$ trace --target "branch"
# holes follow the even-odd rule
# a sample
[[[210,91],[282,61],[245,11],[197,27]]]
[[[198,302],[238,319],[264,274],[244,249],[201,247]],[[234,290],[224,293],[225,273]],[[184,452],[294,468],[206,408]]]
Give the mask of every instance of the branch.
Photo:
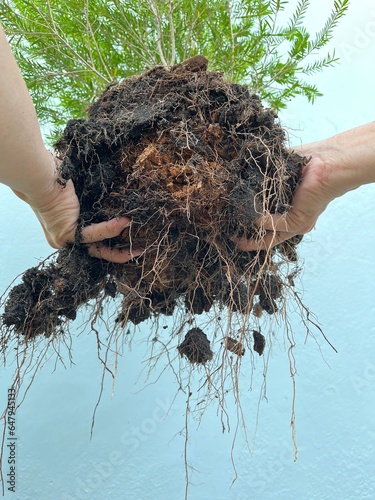
[[[157,4],[155,0],[151,0],[150,5],[156,22],[157,36],[157,49],[163,66],[168,67],[169,67],[168,63],[165,57],[162,45],[163,36],[162,31],[162,25],[161,18],[159,13]]]
[[[168,0],[168,7],[169,23],[170,27],[171,45],[171,56],[170,65],[172,66],[175,64],[176,60],[176,49],[175,34],[173,16],[173,9],[172,5],[171,0]]]

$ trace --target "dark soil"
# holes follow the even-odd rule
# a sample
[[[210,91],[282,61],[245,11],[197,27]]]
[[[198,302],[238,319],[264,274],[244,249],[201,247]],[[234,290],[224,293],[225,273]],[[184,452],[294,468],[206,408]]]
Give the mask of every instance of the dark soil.
[[[196,363],[203,364],[212,359],[213,357],[213,353],[210,346],[210,342],[204,332],[200,328],[196,327],[189,330],[185,336],[184,341],[178,346],[178,350],[181,356],[186,356],[189,361],[193,364]]]
[[[253,332],[254,345],[253,346],[254,351],[261,355],[263,354],[265,346],[265,337],[259,332],[255,330]]]
[[[66,320],[74,320],[79,307],[92,299],[100,302],[104,296],[122,298],[116,325],[138,324],[151,317],[173,314],[176,308],[192,316],[208,312],[213,306],[246,315],[263,311],[274,314],[285,290],[274,259],[281,255],[287,262],[296,260],[295,247],[298,241],[280,245],[269,252],[240,252],[236,250],[235,237],[256,237],[257,231],[254,221],[265,211],[282,213],[289,208],[304,162],[302,158],[288,151],[285,145],[285,134],[272,110],[264,108],[258,97],[250,93],[246,86],[227,82],[220,73],[206,71],[207,61],[200,55],[170,69],[157,67],[139,76],[111,85],[89,109],[87,119],[70,121],[55,148],[62,161],[61,180],[72,179],[81,204],[81,212],[76,244],[58,252],[55,262],[27,270],[20,284],[14,287],[9,294],[2,317],[3,328],[29,340],[41,334],[48,337],[59,335]],[[130,216],[133,224],[121,236],[106,242],[110,247],[145,248],[143,255],[126,264],[113,264],[90,257],[80,241],[80,231],[84,226],[120,216]],[[207,336],[203,354],[186,348],[187,339],[178,348],[190,361],[201,363],[212,358]],[[256,352],[263,353],[262,339],[254,336]],[[242,345],[231,345],[232,349],[242,356]],[[186,338],[192,340],[199,329],[193,328]]]

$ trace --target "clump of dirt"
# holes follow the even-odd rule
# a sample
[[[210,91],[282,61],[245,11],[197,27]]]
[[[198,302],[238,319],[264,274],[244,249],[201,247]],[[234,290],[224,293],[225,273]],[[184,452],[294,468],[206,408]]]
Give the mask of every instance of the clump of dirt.
[[[230,351],[240,357],[244,355],[245,353],[245,348],[243,347],[243,343],[231,337],[226,337],[225,340],[225,346],[228,351]]]
[[[5,328],[30,340],[41,334],[47,337],[58,335],[67,320],[74,320],[79,307],[93,299],[99,304],[104,297],[121,297],[121,307],[118,312],[117,325],[137,324],[160,315],[172,315],[177,307],[193,317],[209,311],[214,306],[244,315],[276,312],[285,288],[279,273],[278,260],[295,261],[298,240],[280,245],[268,252],[239,252],[236,248],[236,237],[258,237],[259,229],[254,223],[263,212],[282,213],[288,210],[305,161],[285,147],[285,134],[273,110],[265,108],[257,96],[250,93],[248,87],[226,81],[221,73],[207,71],[207,60],[201,56],[196,57],[172,68],[156,67],[139,76],[110,85],[90,108],[86,119],[71,120],[56,145],[57,154],[62,159],[61,182],[72,179],[81,205],[79,227],[75,244],[58,252],[56,261],[27,270],[20,284],[9,293],[1,320]],[[108,246],[122,248],[144,248],[144,254],[125,264],[114,264],[90,257],[79,237],[83,226],[121,216],[130,216],[133,224],[118,237],[107,241]],[[198,330],[194,327],[178,349],[193,363],[211,360],[209,343],[198,356],[186,346],[189,341],[195,343]],[[257,352],[263,352],[262,338],[254,336]],[[229,347],[242,356],[242,343]]]
[[[178,346],[178,350],[181,356],[185,356],[193,364],[195,363],[204,364],[209,361],[213,358],[213,353],[210,346],[210,342],[205,334],[200,328],[196,327],[189,330],[185,336],[184,341]]]
[[[261,356],[263,354],[265,346],[265,337],[259,332],[255,330],[253,332],[254,345],[253,346],[254,351],[258,353]]]

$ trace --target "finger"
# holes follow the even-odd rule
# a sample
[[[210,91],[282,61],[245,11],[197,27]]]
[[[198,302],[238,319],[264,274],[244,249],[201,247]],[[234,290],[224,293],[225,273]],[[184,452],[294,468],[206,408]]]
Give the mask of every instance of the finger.
[[[269,231],[259,240],[242,238],[237,240],[237,246],[238,250],[243,251],[253,251],[266,250],[295,236],[296,235],[289,232],[281,232]]]
[[[88,247],[88,253],[93,257],[99,258],[110,262],[122,264],[127,262],[143,253],[143,249],[125,250],[120,250],[116,248],[111,248],[104,245],[97,245],[93,244]]]
[[[256,225],[262,229],[275,232],[277,231],[286,232],[290,232],[290,213],[280,214],[272,214],[268,213],[263,215],[256,221]]]
[[[318,215],[325,209],[323,208],[316,212],[308,213],[292,208],[290,211],[284,214],[266,214],[257,220],[256,224],[261,230],[265,230],[271,232],[281,232],[290,233],[290,237],[296,234],[305,234],[314,228]]]
[[[83,243],[93,243],[118,236],[125,228],[130,226],[131,221],[132,220],[126,217],[122,217],[99,223],[88,226],[82,229],[82,233]]]

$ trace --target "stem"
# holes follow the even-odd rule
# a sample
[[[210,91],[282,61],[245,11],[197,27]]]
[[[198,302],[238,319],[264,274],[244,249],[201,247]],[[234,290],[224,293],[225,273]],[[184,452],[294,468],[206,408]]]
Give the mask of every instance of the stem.
[[[156,22],[157,36],[157,49],[163,66],[165,67],[169,67],[169,66],[164,54],[162,40],[163,42],[162,25],[161,18],[159,12],[158,7],[155,0],[151,0],[150,5]]]
[[[145,66],[150,66],[154,65],[155,58],[153,53],[151,53],[147,44],[143,42],[142,38],[134,27],[134,25],[127,18],[124,12],[123,6],[119,0],[114,0],[114,3],[118,12],[121,16],[121,23],[115,18],[111,19],[119,29],[118,30],[119,33],[125,32],[130,37],[125,39],[126,45],[131,48],[132,52],[138,56]],[[129,42],[131,37],[136,43]]]
[[[176,59],[176,51],[175,34],[173,18],[173,10],[171,0],[168,0],[168,7],[169,23],[170,27],[171,47],[171,55],[170,66],[174,66]]]
[[[111,80],[109,80],[102,75],[97,69],[77,53],[69,43],[69,42],[62,37],[58,32],[58,29],[54,18],[49,0],[47,2],[49,13],[49,19],[46,18],[42,11],[33,3],[32,6],[40,16],[45,22],[45,24],[41,23],[38,23],[49,31],[49,33],[56,37],[73,54],[74,58],[71,60],[78,60],[100,79],[104,81],[107,84],[109,84]],[[60,48],[56,47],[57,51],[64,55]]]
[[[100,49],[95,37],[89,18],[89,0],[86,0],[85,14],[86,18],[86,24],[87,42],[90,53],[91,63],[94,64],[90,40],[90,35],[94,43],[95,48],[96,52],[105,71],[110,80],[112,80],[112,76],[104,60]]]
[[[228,18],[229,22],[230,30],[231,53],[230,57],[231,57],[230,78],[233,79],[234,70],[235,64],[235,59],[234,55],[235,51],[235,45],[233,28],[232,19],[231,0],[228,0],[227,3]]]

